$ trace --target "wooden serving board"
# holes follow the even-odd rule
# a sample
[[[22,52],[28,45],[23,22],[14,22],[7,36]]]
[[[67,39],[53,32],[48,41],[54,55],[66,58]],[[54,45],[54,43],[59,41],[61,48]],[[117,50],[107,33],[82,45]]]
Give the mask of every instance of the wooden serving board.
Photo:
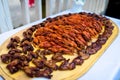
[[[80,66],[75,66],[77,67],[73,70],[63,71],[58,71],[60,70],[55,71],[51,74],[54,76],[50,79],[53,80],[74,80],[84,75],[94,64],[100,57],[110,45],[114,40],[117,36],[119,31],[119,30],[116,24],[112,22],[114,27],[113,32],[113,33],[107,41],[98,52],[90,56],[91,57],[84,61],[84,63]],[[10,74],[8,70],[6,68],[6,64],[2,63],[0,58],[0,75],[6,80],[21,80],[19,79],[24,80],[33,80],[33,78],[27,77],[25,73],[22,71],[18,71],[18,72],[14,74]],[[0,47],[0,55],[2,54],[6,54],[8,50],[7,49],[6,47],[9,42],[10,38],[6,40]],[[11,37],[16,36],[22,37],[22,33],[26,30],[21,30],[21,31],[13,35],[13,36]]]

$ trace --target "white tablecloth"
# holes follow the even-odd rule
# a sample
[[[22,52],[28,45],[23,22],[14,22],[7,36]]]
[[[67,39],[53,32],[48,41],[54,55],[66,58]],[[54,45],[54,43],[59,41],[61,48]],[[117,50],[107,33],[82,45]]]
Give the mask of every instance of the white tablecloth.
[[[120,48],[120,35],[118,35],[118,36],[115,40],[111,45],[100,58],[88,72],[80,78],[77,80],[120,80],[120,52],[119,54]],[[16,29],[6,32],[2,34],[0,34],[0,45],[9,37],[19,31],[25,28],[30,27],[30,26],[38,23],[44,20],[39,20],[39,21],[32,23]],[[117,24],[120,29],[120,20],[114,18],[108,17]],[[56,15],[67,13],[71,12],[70,11],[66,11],[58,14]],[[54,16],[56,16],[55,14]],[[1,77],[0,79],[1,80]]]

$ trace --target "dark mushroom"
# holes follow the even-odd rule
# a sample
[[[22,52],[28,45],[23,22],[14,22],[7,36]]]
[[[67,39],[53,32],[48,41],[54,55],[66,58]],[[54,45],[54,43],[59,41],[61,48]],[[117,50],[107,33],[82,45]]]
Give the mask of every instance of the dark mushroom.
[[[42,59],[34,59],[32,62],[39,68],[41,69],[45,67],[44,62]]]
[[[81,51],[79,52],[79,56],[81,56],[81,59],[85,60],[89,58],[90,56],[90,55]]]
[[[1,60],[3,63],[7,63],[11,62],[11,55],[9,54],[2,54],[1,56]]]
[[[55,53],[52,57],[52,59],[59,62],[60,61],[64,60],[65,59],[62,55],[61,53]]]
[[[77,57],[74,59],[73,59],[72,63],[73,61],[76,65],[80,65],[84,62],[83,58],[82,60],[80,56],[79,56]]]
[[[56,70],[58,69],[58,66],[57,66],[55,61],[51,60],[47,60],[43,62],[45,63],[44,64],[48,67],[53,69]]]
[[[14,60],[7,65],[7,68],[10,72],[12,74],[18,71],[20,69],[17,67],[19,63],[19,60],[17,59],[15,60]]]

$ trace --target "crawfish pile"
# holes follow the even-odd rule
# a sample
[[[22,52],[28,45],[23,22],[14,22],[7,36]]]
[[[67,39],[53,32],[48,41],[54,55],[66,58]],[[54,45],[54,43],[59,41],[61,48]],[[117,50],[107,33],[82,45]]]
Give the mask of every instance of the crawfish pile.
[[[102,28],[102,26],[105,26],[99,21],[101,20],[95,20],[97,19],[89,15],[83,14],[68,14],[70,15],[66,15],[55,18],[54,19],[48,18],[48,20],[44,26],[45,27],[42,27],[38,28],[34,35],[35,36],[33,42],[41,48],[47,49],[55,53],[57,52],[62,53],[70,54],[74,52],[74,50],[78,50],[78,51],[85,48],[85,46],[88,46],[88,42],[97,35],[101,32]]]

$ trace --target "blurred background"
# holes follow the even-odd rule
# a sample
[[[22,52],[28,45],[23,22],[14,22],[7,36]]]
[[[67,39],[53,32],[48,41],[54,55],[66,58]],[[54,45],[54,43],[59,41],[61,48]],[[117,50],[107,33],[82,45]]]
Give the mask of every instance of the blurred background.
[[[8,0],[10,10],[11,20],[12,18],[12,23],[15,29],[16,28],[20,26],[24,25],[22,19],[22,15],[21,11],[22,13],[21,7],[20,0]],[[108,4],[105,5],[107,5],[104,15],[105,15],[116,18],[120,19],[120,13],[119,9],[120,5],[120,0],[108,0]],[[35,7],[34,0],[30,0],[28,1],[33,1],[28,3],[29,5],[30,20],[30,22],[34,22],[37,18],[36,16]],[[46,9],[45,11],[46,7],[46,1],[49,1],[47,0],[42,0],[42,15],[43,13],[42,17],[44,18],[46,15]],[[95,4],[93,1],[93,6]]]
[[[9,2],[8,1],[10,9],[10,10],[12,21],[14,28],[15,28],[19,27],[23,25],[22,16],[22,12],[21,7],[20,0],[8,0]],[[34,22],[35,21],[37,17],[34,15],[36,15],[35,10],[34,0],[32,0],[34,2],[28,3],[29,7],[29,11],[31,22]],[[44,19],[45,15],[45,1],[47,0],[42,0],[42,9],[43,7],[42,11],[43,15],[42,16]],[[32,5],[32,3],[33,3],[33,4]],[[29,0],[29,1],[30,1],[30,0]]]
[[[120,8],[120,0],[109,0],[109,2],[105,15],[106,15],[120,19],[120,10],[119,12]]]

